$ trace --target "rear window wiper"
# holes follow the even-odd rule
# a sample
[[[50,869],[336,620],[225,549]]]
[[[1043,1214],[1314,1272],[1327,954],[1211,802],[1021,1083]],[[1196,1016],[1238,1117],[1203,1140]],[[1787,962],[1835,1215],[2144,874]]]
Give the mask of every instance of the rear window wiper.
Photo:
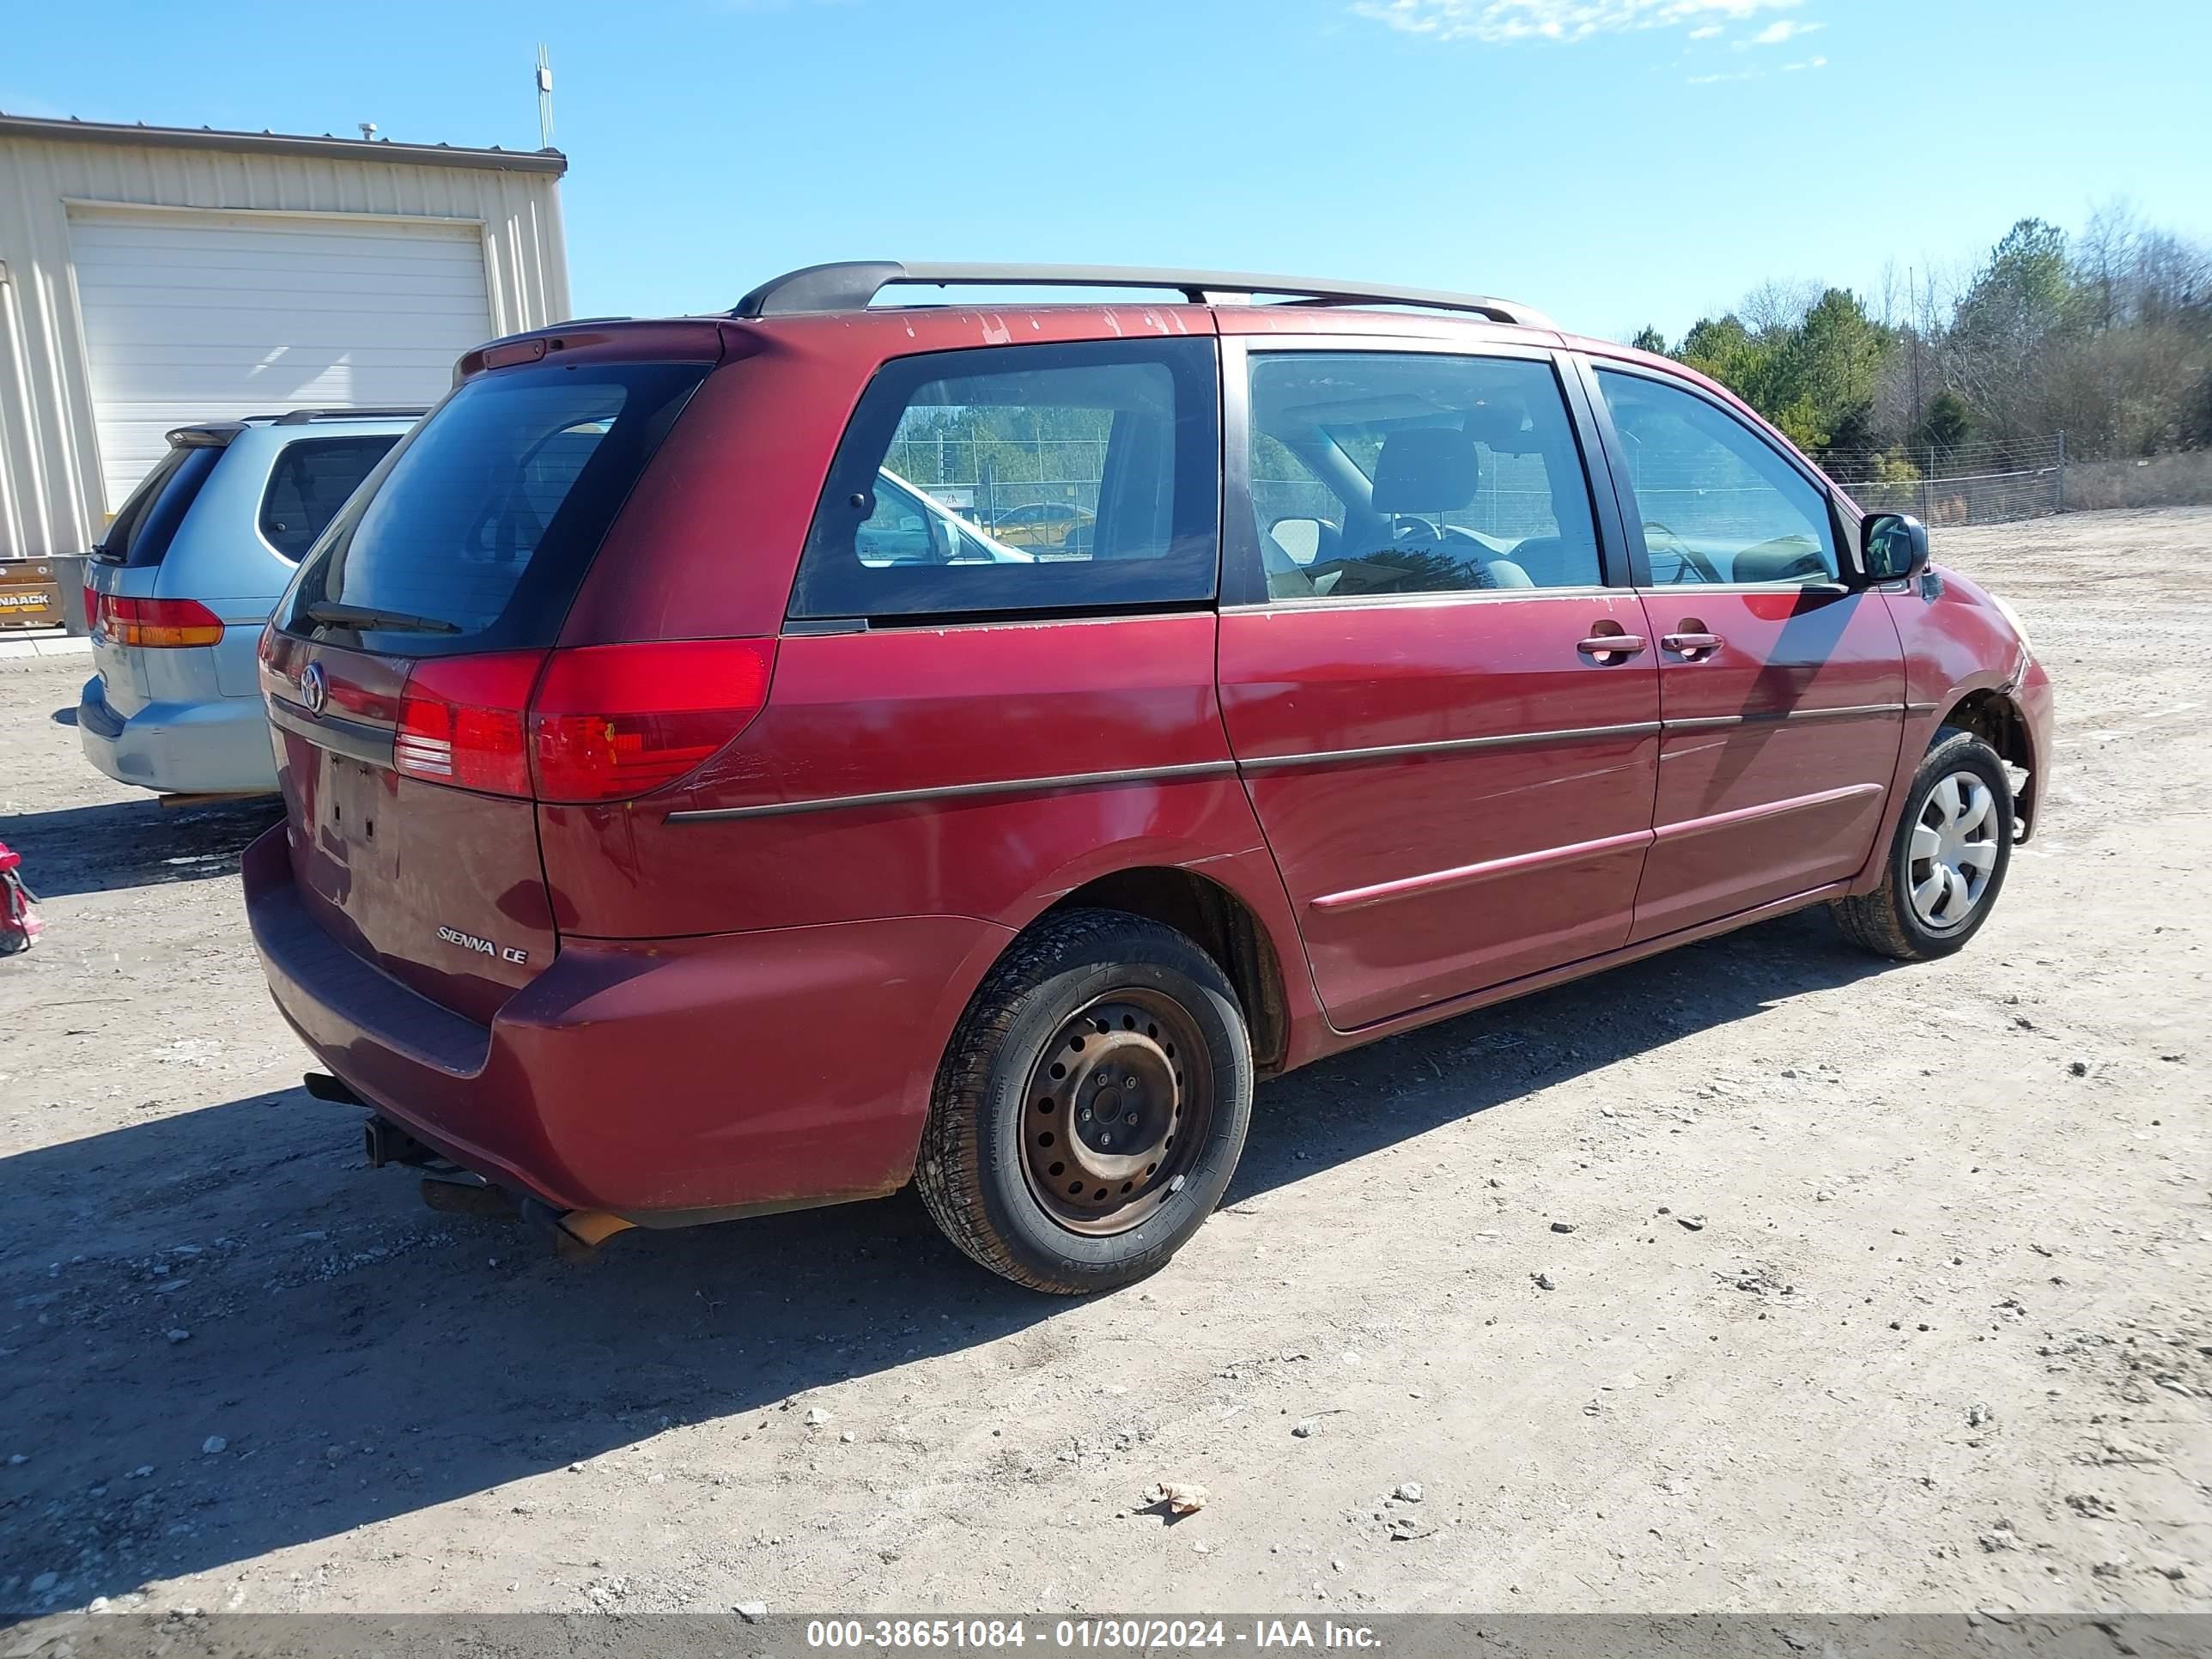
[[[380,630],[446,634],[462,633],[460,626],[446,620],[330,601],[316,601],[305,605],[303,614],[312,622],[320,625]]]

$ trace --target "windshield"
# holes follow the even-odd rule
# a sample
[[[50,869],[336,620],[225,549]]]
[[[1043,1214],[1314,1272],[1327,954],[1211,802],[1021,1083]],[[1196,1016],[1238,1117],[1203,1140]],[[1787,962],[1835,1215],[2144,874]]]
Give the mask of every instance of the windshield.
[[[708,366],[653,363],[536,368],[484,374],[461,386],[380,465],[306,561],[288,614],[293,631],[314,629],[313,611],[429,619],[447,628],[382,629],[366,623],[342,629],[380,648],[413,656],[550,645],[589,563],[638,477]]]

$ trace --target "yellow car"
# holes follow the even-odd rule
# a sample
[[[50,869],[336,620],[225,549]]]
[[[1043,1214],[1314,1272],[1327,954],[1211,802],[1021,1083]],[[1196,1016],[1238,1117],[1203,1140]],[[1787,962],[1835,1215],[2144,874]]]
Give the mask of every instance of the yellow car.
[[[1054,550],[1071,554],[1087,554],[1091,550],[1095,514],[1080,507],[1061,503],[1036,503],[1014,507],[996,516],[992,532],[1000,542],[1011,546]]]

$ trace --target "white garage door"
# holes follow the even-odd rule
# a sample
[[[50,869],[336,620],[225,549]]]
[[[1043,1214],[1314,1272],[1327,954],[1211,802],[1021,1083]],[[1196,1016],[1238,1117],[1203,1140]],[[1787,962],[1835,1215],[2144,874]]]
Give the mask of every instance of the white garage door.
[[[303,407],[426,405],[448,389],[454,358],[491,335],[479,228],[350,216],[70,208],[71,240],[108,510],[113,512],[164,451],[164,433],[180,424]]]

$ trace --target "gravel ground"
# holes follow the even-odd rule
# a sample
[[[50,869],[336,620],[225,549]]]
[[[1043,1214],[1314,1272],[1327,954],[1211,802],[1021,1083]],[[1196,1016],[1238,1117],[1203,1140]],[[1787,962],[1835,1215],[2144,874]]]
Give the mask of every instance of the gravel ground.
[[[1887,968],[1850,952],[1814,912],[1371,1048],[1265,1088],[1231,1200],[1169,1272],[1085,1304],[1037,1298],[984,1276],[938,1239],[912,1198],[617,1242],[592,1268],[562,1268],[513,1227],[433,1215],[401,1174],[364,1167],[354,1111],[311,1102],[242,933],[236,855],[269,816],[255,809],[170,815],[89,770],[64,722],[83,664],[0,663],[0,826],[46,895],[47,939],[0,977],[0,1609],[501,1610],[1078,1611],[2177,1609],[2212,1607],[2212,1228],[2205,1109],[2212,1054],[2202,872],[2212,848],[2211,659],[2188,648],[2212,599],[2212,511],[2179,508],[1939,533],[1939,553],[2014,601],[2059,685],[2063,731],[2045,824],[1974,947],[1935,966]],[[1143,1504],[1158,1480],[1203,1483],[1211,1502],[1173,1523]]]

